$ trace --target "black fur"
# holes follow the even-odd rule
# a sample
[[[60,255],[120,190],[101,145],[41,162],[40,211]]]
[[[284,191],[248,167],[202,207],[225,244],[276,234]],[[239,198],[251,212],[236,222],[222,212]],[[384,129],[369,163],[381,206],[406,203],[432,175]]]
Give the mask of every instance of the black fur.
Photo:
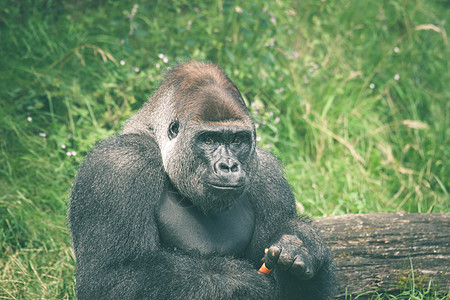
[[[255,147],[254,128],[237,89],[220,69],[209,63],[190,62],[170,70],[160,88],[139,113],[127,123],[121,133],[99,143],[87,157],[80,169],[74,183],[70,200],[69,219],[76,259],[76,279],[78,299],[331,299],[334,288],[334,280],[329,252],[308,219],[297,217],[294,197],[277,160],[270,154]],[[250,137],[247,149],[238,157],[239,171],[245,175],[245,192],[237,192],[233,199],[242,194],[251,206],[253,222],[241,223],[254,227],[250,240],[240,253],[216,252],[205,253],[173,246],[161,239],[158,218],[165,192],[173,185],[186,200],[212,218],[217,214],[226,211],[233,203],[205,188],[200,178],[203,169],[193,145],[197,132],[208,127],[218,128],[246,128]],[[272,262],[274,269],[268,276],[257,272],[261,266],[265,248],[280,255],[278,261]],[[215,202],[225,201],[221,208],[213,207]],[[183,242],[189,245],[189,233]],[[205,243],[215,241],[205,237]]]

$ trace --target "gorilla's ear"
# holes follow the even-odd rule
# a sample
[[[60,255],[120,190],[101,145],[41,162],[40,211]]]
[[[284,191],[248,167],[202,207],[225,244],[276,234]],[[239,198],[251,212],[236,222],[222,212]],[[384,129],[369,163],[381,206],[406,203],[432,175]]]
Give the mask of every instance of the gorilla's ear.
[[[168,129],[168,136],[170,140],[174,139],[178,134],[179,130],[179,121],[177,120],[175,120],[171,122]]]

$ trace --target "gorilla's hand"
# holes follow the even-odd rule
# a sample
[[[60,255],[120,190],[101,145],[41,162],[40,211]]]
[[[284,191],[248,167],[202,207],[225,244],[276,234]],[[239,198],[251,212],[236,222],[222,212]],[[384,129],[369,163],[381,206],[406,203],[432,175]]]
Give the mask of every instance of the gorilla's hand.
[[[303,280],[311,279],[314,275],[313,258],[307,249],[303,246],[303,242],[295,235],[283,235],[279,241],[269,247],[265,255],[264,259],[266,266],[270,269],[277,268],[283,271],[287,271]]]

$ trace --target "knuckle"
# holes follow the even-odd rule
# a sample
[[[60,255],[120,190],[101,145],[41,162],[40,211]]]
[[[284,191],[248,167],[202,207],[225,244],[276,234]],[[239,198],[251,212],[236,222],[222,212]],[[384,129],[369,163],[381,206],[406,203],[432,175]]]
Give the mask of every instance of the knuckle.
[[[314,275],[314,273],[311,269],[311,268],[301,257],[297,256],[294,263],[293,267],[291,269],[291,273],[296,276],[303,280],[307,280],[311,279]]]
[[[293,260],[290,256],[281,254],[278,260],[278,264],[282,270],[287,270],[291,268],[293,264]]]
[[[303,270],[307,269],[306,268],[305,262],[300,258],[297,256],[294,263],[297,268]]]

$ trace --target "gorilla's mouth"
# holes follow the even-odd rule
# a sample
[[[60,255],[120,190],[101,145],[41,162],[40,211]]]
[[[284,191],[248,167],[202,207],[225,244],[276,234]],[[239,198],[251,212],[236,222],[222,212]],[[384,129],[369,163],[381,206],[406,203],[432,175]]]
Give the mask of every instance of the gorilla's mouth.
[[[212,183],[207,183],[207,185],[208,185],[215,189],[219,190],[230,191],[243,189],[246,186],[243,184],[231,184],[227,185]]]

